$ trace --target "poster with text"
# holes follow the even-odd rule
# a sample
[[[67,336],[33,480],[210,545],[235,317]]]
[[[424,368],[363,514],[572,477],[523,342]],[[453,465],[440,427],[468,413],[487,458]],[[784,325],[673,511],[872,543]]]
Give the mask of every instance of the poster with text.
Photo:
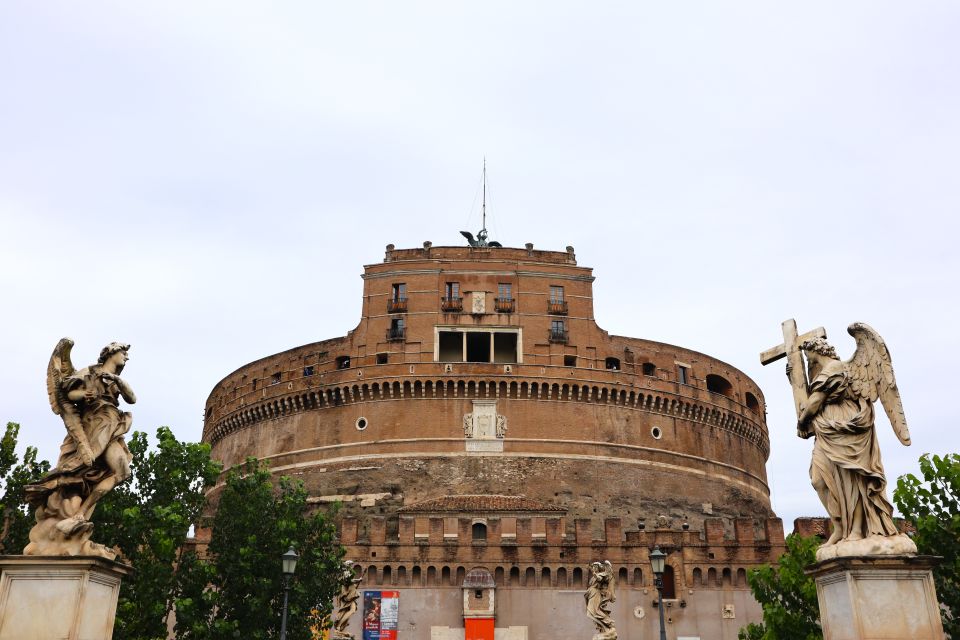
[[[365,591],[363,598],[363,640],[397,640],[397,635],[399,612],[399,591]]]

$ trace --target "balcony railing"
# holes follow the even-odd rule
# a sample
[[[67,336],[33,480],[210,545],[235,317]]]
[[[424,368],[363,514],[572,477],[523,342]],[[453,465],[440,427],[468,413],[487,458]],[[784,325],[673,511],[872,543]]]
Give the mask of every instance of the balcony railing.
[[[495,308],[498,313],[513,313],[515,310],[515,300],[512,298],[504,298],[498,297],[495,301]]]
[[[387,313],[403,313],[407,312],[407,298],[395,298],[393,299],[388,299],[387,304]]]
[[[403,341],[405,338],[405,327],[392,327],[386,330],[386,340],[390,342],[395,341]]]
[[[566,344],[568,341],[568,331],[564,329],[550,329],[548,333],[548,339],[550,343],[559,343]]]
[[[441,300],[441,308],[443,312],[447,312],[458,313],[463,311],[463,301],[462,297],[443,297]]]
[[[562,301],[548,301],[547,306],[547,313],[555,315],[568,315],[568,305],[566,301],[560,300]]]

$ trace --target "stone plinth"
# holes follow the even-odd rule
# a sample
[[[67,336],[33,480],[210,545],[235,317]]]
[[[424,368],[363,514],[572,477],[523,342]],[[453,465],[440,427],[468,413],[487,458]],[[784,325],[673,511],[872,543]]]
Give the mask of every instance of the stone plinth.
[[[127,565],[91,556],[0,556],[0,640],[111,640],[121,579],[133,570]]]
[[[944,634],[931,569],[937,562],[937,558],[926,556],[860,556],[830,559],[813,565],[806,573],[815,577],[824,640],[943,640]]]

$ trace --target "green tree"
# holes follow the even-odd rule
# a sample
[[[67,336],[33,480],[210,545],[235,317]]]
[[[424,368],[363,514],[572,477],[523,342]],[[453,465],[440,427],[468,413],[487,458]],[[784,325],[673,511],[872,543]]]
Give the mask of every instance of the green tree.
[[[230,472],[216,507],[206,561],[191,557],[191,588],[178,605],[176,633],[183,640],[215,640],[239,638],[258,640],[278,637],[283,594],[281,555],[292,545],[300,556],[290,592],[288,634],[289,640],[308,640],[311,609],[319,608],[322,614],[328,614],[333,598],[340,588],[340,565],[343,555],[332,521],[323,512],[312,510],[307,501],[308,495],[301,482],[283,476],[275,483],[267,466],[251,458],[240,468]]]
[[[167,636],[167,617],[174,608],[181,587],[180,582],[188,578],[179,571],[180,560],[190,525],[199,521],[206,503],[205,490],[212,486],[220,472],[220,465],[210,459],[210,446],[206,444],[180,442],[168,427],[159,427],[156,434],[157,447],[149,449],[147,434],[135,431],[127,443],[133,455],[131,480],[119,485],[100,500],[93,517],[96,527],[94,537],[99,542],[120,551],[122,560],[135,566],[133,574],[122,582],[113,637],[118,640],[164,640]]]
[[[804,574],[804,569],[815,562],[815,551],[821,540],[816,537],[806,537],[793,534],[786,537],[787,552],[779,559],[777,566],[765,566],[749,571],[748,582],[755,599],[761,604],[763,611],[763,622],[759,624],[752,623],[741,629],[738,636],[739,640],[822,640],[822,633],[819,621],[819,611],[815,583],[812,578]]]
[[[50,468],[49,461],[37,461],[37,448],[27,446],[21,462],[15,451],[20,425],[13,422],[8,422],[3,436],[0,440],[0,482],[2,482],[2,494],[0,500],[2,507],[2,526],[0,526],[0,554],[20,554],[28,542],[28,534],[34,523],[32,509],[25,503],[24,486],[40,479]]]
[[[937,594],[942,605],[941,611],[945,632],[951,637],[960,639],[960,618],[955,616],[955,612],[960,612],[960,454],[950,454],[941,456],[926,454],[919,459],[922,481],[910,473],[899,478],[894,493],[894,500],[900,513],[917,528],[914,538],[920,553],[944,557],[942,561],[933,571]]]

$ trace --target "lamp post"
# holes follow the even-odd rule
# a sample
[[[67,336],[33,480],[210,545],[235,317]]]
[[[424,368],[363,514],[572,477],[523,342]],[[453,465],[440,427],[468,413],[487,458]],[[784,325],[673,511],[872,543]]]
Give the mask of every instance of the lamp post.
[[[282,570],[284,585],[284,595],[282,616],[280,636],[280,640],[286,640],[287,613],[288,609],[288,600],[290,585],[290,578],[294,575],[298,557],[292,545],[291,545],[287,552],[282,555]]]
[[[662,577],[664,572],[665,560],[667,555],[660,550],[658,545],[649,555],[654,577],[654,584],[658,592],[658,602],[660,633],[660,640],[666,640],[666,636],[664,623],[663,590],[663,584]]]

